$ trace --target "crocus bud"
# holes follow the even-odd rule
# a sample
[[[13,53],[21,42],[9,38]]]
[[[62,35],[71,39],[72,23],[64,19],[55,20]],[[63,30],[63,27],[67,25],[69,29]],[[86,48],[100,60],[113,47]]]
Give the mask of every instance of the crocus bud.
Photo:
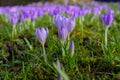
[[[43,44],[45,43],[48,36],[48,28],[46,28],[46,30],[43,28],[37,28],[36,31],[36,35],[42,45]]]
[[[74,48],[74,44],[73,40],[70,44],[70,49],[72,57],[73,56],[75,47]]]
[[[58,68],[60,69],[61,67],[60,61],[58,59],[56,63]],[[62,76],[58,73],[58,79],[56,80],[62,80]]]
[[[60,61],[58,59],[57,62],[56,62],[59,69],[61,68]]]
[[[112,24],[114,17],[114,15],[113,11],[109,11],[109,12],[110,13],[101,15],[101,19],[106,26],[110,26]]]
[[[58,34],[59,38],[63,41],[65,41],[68,35],[68,31],[67,28],[63,27],[59,27],[61,28],[58,28]]]

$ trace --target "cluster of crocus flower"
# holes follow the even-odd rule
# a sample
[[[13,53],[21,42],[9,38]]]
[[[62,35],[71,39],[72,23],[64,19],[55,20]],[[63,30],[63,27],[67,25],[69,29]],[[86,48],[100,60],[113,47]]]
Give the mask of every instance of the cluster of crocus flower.
[[[70,32],[71,33],[75,27],[75,19],[73,18],[68,18],[62,15],[56,15],[54,18],[54,22],[58,29],[58,35],[62,43],[62,45],[63,47],[65,40],[66,42],[67,36],[69,41]],[[74,43],[73,41],[71,45],[70,43],[70,48],[73,56],[74,50]],[[64,56],[65,54],[63,48],[62,47],[63,53]]]
[[[83,9],[76,5],[69,5],[71,6],[66,6],[64,11],[68,16],[73,17],[77,17],[75,18],[79,17],[84,16],[88,13],[88,10],[92,11],[89,9]]]
[[[74,18],[69,18],[71,17],[68,18],[62,15],[56,15],[54,18],[54,22],[58,29],[58,35],[61,40],[65,41],[68,35],[69,38],[71,32],[72,32],[75,27],[75,23],[76,23]]]
[[[102,22],[103,22],[106,27],[105,32],[105,46],[107,49],[107,37],[108,29],[112,23],[114,18],[114,11],[113,10],[109,10],[107,14],[102,14],[101,17]]]
[[[64,13],[68,15],[68,16],[75,17],[85,16],[87,14],[91,14],[92,11],[94,14],[94,15],[98,15],[101,10],[104,9],[103,6],[102,6],[98,4],[92,4],[92,6],[86,4],[82,4],[82,7],[78,6],[77,4],[75,5],[64,5],[56,4],[44,3],[46,4],[38,3],[33,3],[35,4],[31,4],[24,6],[20,5],[22,6],[17,6],[9,7],[11,6],[4,7],[0,7],[0,15],[2,14],[6,16],[7,17],[11,15],[8,15],[14,12],[18,12],[19,13],[19,17],[18,20],[22,22],[27,19],[29,19],[33,21],[35,21],[37,17],[39,17],[45,14],[48,14],[50,16],[59,15],[57,14]],[[68,0],[65,0],[65,4],[69,3],[68,2]]]

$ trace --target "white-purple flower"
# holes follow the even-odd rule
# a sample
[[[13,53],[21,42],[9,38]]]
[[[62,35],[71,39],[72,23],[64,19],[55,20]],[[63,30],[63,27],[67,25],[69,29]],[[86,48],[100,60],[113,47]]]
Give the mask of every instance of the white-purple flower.
[[[68,35],[68,31],[67,28],[63,27],[59,27],[61,28],[58,28],[58,34],[59,38],[63,41],[65,41]]]
[[[39,40],[41,43],[42,44],[44,44],[45,43],[48,36],[48,28],[46,28],[46,30],[43,28],[37,28],[36,31],[36,35]]]
[[[75,27],[75,19],[73,18],[65,18],[63,21],[63,26],[67,28],[68,32],[71,33]]]
[[[58,28],[62,26],[63,26],[63,20],[66,18],[62,15],[58,15],[54,16],[54,22],[57,27]]]

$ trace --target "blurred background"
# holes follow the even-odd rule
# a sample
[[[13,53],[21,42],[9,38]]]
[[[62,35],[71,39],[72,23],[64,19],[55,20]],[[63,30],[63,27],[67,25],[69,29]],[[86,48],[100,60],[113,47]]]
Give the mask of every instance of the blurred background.
[[[6,6],[10,5],[8,6],[18,5],[22,5],[29,4],[35,2],[39,2],[39,1],[43,2],[43,3],[47,1],[55,3],[63,3],[65,1],[63,0],[0,0],[0,6]],[[92,1],[96,1],[109,2],[120,2],[120,0],[73,0],[69,0],[70,3],[74,3],[82,1],[86,2],[87,1],[87,2]]]

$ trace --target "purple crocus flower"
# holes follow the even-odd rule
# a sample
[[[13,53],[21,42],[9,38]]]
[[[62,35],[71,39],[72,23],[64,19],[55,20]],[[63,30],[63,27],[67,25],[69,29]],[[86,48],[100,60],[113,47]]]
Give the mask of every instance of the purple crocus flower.
[[[102,10],[102,7],[100,6],[96,6],[93,8],[93,12],[94,16],[99,15]]]
[[[114,12],[115,11],[111,10],[107,13],[109,14],[105,14],[101,15],[101,19],[105,25],[106,26],[105,33],[105,46],[107,49],[107,37],[108,29],[112,23],[114,18]]]
[[[46,28],[46,30],[43,28],[37,28],[36,31],[36,35],[39,40],[41,44],[44,44],[48,36],[48,28]]]
[[[17,23],[19,20],[18,16],[19,18],[19,13],[15,12],[11,13],[10,14],[10,23],[13,24],[17,24]]]
[[[63,26],[67,28],[68,32],[71,33],[75,27],[75,19],[73,18],[65,18],[63,21]]]
[[[100,11],[98,8],[94,7],[93,10],[93,12],[94,16],[98,15]]]
[[[26,18],[24,14],[21,14],[20,17],[20,21],[23,22]]]
[[[101,19],[106,26],[110,26],[112,24],[114,17],[114,15],[113,11],[109,11],[109,12],[110,13],[101,15]]]
[[[31,19],[33,21],[35,21],[37,17],[38,14],[37,11],[33,10],[30,11]]]
[[[112,9],[108,10],[108,13],[114,15],[114,10],[110,10]]]
[[[54,15],[58,15],[56,14],[60,13],[60,8],[58,7],[56,7],[53,12]]]
[[[54,18],[54,22],[57,27],[58,28],[62,26],[63,26],[63,20],[66,18],[62,15],[55,15]]]
[[[79,12],[80,8],[76,5],[73,5],[69,6],[65,6],[65,11],[64,9],[65,13],[66,14],[71,17],[78,17],[79,16]]]
[[[70,47],[71,55],[75,54],[74,53],[74,49],[75,49],[74,45],[74,41],[73,40],[70,44]]]
[[[43,9],[39,8],[41,9],[38,9],[38,16],[42,16],[44,14]]]
[[[63,27],[59,27],[61,28],[58,28],[58,34],[59,38],[63,41],[65,41],[68,35],[68,31],[67,28]]]
[[[24,21],[26,19],[31,19],[31,15],[30,11],[26,8],[22,10],[21,16],[20,20],[21,18],[21,21]]]
[[[87,13],[87,11],[83,9],[82,9],[80,10],[79,11],[79,16],[85,16]]]

